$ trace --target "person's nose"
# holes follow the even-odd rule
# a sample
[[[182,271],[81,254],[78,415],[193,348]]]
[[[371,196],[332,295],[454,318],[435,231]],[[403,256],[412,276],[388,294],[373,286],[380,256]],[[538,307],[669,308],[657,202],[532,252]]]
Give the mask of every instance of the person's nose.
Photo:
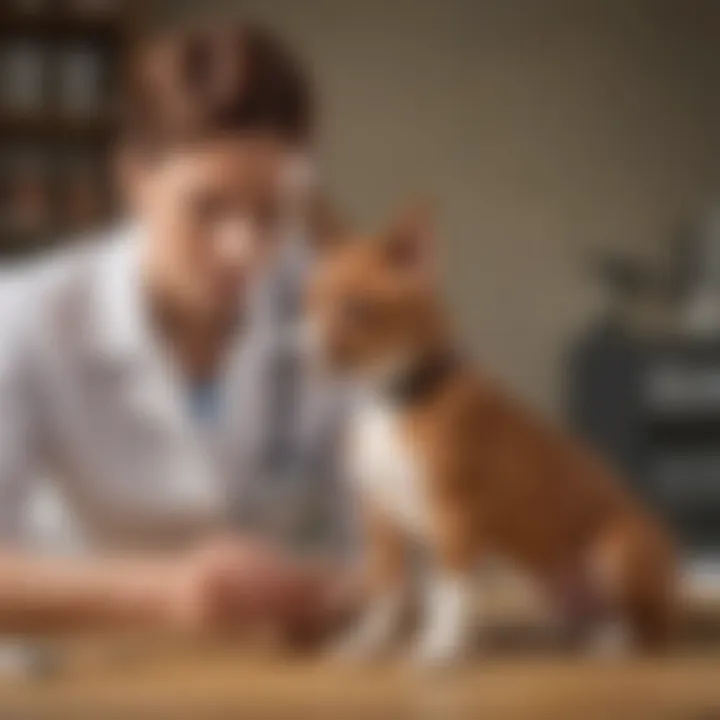
[[[216,246],[216,257],[227,267],[243,267],[250,261],[254,240],[254,231],[253,224],[247,219],[239,218],[223,222],[218,230]]]

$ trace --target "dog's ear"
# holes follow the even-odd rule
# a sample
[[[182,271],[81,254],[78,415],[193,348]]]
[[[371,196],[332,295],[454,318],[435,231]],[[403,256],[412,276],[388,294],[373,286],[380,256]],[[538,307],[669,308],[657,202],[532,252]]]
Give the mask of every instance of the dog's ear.
[[[349,240],[351,233],[350,225],[344,212],[340,210],[338,204],[329,198],[328,194],[321,192],[316,192],[311,200],[308,215],[308,230],[311,243],[315,250],[323,254],[343,245]]]
[[[389,261],[399,268],[414,270],[432,270],[435,262],[436,230],[435,210],[430,202],[423,200],[406,205],[394,218],[383,235],[384,247]]]

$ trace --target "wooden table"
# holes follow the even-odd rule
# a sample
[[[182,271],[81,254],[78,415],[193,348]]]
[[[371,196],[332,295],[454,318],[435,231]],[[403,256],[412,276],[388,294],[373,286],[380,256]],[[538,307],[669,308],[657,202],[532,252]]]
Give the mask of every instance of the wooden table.
[[[193,718],[233,717],[396,718],[518,718],[532,720],[567,718],[586,720],[720,720],[720,600],[714,596],[687,596],[688,617],[702,623],[688,626],[678,649],[665,658],[604,661],[560,651],[543,637],[544,622],[535,603],[515,587],[496,585],[495,594],[487,593],[484,609],[494,628],[515,628],[515,634],[498,636],[495,647],[485,648],[469,666],[445,672],[423,672],[401,658],[365,667],[343,666],[320,657],[291,658],[276,652],[242,650],[238,643],[193,645],[159,637],[79,638],[55,643],[56,656],[62,659],[59,669],[45,677],[0,678],[0,720],[29,717],[108,718]]]
[[[627,720],[710,720],[720,717],[720,650],[689,650],[661,660],[606,662],[547,654],[525,656],[521,653],[480,659],[466,668],[440,673],[422,672],[398,661],[362,668],[341,667],[326,661],[308,659],[291,661],[242,655],[238,649],[225,648],[148,651],[124,658],[86,654],[84,660],[69,664],[55,676],[35,680],[24,678],[0,682],[0,718],[47,717],[131,718],[146,717],[191,718],[198,720],[215,717],[442,718],[563,718]]]

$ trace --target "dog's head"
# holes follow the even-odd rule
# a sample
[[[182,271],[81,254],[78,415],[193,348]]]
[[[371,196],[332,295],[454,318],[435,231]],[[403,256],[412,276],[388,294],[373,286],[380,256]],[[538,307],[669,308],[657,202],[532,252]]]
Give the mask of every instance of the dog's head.
[[[400,214],[387,228],[373,236],[353,238],[338,244],[318,265],[311,280],[307,300],[308,320],[317,350],[332,369],[369,377],[386,377],[400,371],[419,356],[434,349],[434,344],[440,341],[441,323],[435,291],[434,224],[428,209],[416,207]]]

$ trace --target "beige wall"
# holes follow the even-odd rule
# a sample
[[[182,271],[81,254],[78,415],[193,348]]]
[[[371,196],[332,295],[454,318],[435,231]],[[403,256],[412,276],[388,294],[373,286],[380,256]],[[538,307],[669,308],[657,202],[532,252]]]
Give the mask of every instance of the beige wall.
[[[573,330],[589,319],[598,299],[582,264],[589,247],[622,247],[638,253],[657,252],[680,216],[711,197],[719,165],[720,97],[720,4],[711,0],[363,0],[238,0],[215,3],[263,18],[299,44],[314,62],[326,102],[326,131],[322,148],[327,170],[341,198],[362,220],[379,219],[401,196],[429,190],[441,200],[447,286],[464,338],[492,369],[541,407],[556,408],[561,352]],[[207,7],[214,3],[173,2],[168,9]]]

